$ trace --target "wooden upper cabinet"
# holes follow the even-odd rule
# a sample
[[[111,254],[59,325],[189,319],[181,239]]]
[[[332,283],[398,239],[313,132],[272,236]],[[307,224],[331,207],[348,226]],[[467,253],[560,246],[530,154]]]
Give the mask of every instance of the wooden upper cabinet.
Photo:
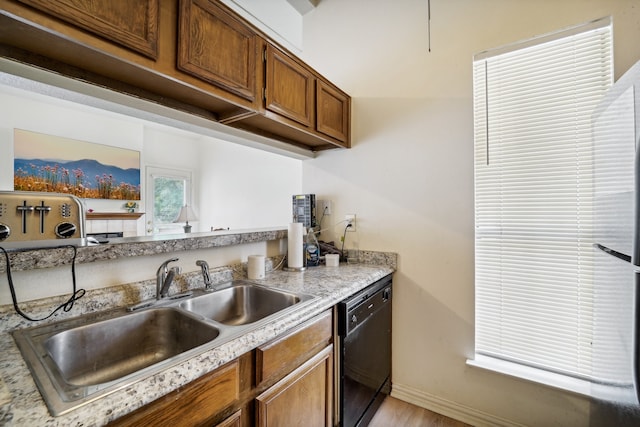
[[[158,27],[159,17],[158,0],[114,0],[106,1],[84,0],[18,0],[21,2],[100,36],[153,59],[157,59],[158,41]]]
[[[316,101],[317,121],[317,131],[336,139],[345,143],[349,142],[350,122],[350,97],[333,86],[319,79],[317,81]]]
[[[350,146],[350,98],[316,71],[241,17],[220,0],[0,0],[2,4],[0,16],[0,56],[156,103],[201,117],[211,121],[312,151]]]
[[[284,53],[270,44],[266,45],[266,57],[265,108],[303,125],[309,127],[313,127],[315,118],[314,113],[314,88],[315,78],[312,72]]]
[[[231,92],[250,101],[254,101],[256,97],[256,60],[259,53],[256,50],[257,35],[246,25],[216,4],[208,0],[181,0],[179,16],[178,57],[178,68],[190,74]]]
[[[324,79],[312,69],[269,43],[266,43],[265,60],[266,77],[265,82],[265,109],[287,119],[304,126],[305,131],[330,141],[334,144],[346,147],[350,146],[350,97],[346,94]]]

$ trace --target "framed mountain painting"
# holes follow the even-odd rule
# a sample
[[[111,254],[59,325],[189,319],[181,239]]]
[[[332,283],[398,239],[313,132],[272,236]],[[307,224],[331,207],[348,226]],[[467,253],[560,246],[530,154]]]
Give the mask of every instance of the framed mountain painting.
[[[51,192],[71,194],[80,198],[126,200],[140,200],[140,152],[106,145],[98,144],[18,129],[14,129],[14,191],[25,191]]]

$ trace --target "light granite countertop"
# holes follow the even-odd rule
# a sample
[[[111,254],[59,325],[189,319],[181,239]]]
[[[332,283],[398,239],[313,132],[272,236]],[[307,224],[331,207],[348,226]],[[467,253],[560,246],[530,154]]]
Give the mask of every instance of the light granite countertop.
[[[51,416],[10,333],[12,329],[33,326],[14,313],[12,305],[0,306],[0,372],[0,410],[10,407],[8,415],[0,419],[0,426],[100,426],[124,415],[184,385],[276,337],[291,328],[329,308],[346,297],[394,271],[396,264],[396,254],[371,252],[362,252],[363,264],[342,264],[338,267],[312,267],[303,272],[268,271],[266,278],[253,282],[290,291],[311,294],[319,297],[314,302],[268,324],[165,370],[141,380],[63,415],[56,417]],[[149,281],[106,288],[90,292],[77,302],[71,314],[56,315],[56,320],[128,305],[149,297],[155,292],[155,281]],[[214,280],[219,283],[245,277],[246,264],[212,269]],[[23,309],[32,313],[45,312],[57,301],[53,299],[23,304]],[[184,289],[202,287],[201,277],[191,273],[179,279]],[[267,270],[274,264],[276,260],[269,260]]]
[[[287,228],[266,229],[229,230],[183,234],[144,236],[110,239],[109,244],[92,245],[83,239],[53,240],[11,243],[2,245],[9,253],[12,271],[18,271],[47,268],[71,264],[69,249],[70,244],[77,247],[76,264],[90,263],[96,261],[113,260],[126,257],[141,256],[169,253],[208,248],[230,246],[242,244],[282,239],[287,237]],[[0,272],[4,272],[6,268],[4,259],[0,257]]]

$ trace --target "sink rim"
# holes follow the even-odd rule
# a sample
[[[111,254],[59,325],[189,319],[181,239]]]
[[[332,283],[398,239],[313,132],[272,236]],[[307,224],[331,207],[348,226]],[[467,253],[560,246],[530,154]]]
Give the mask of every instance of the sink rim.
[[[272,287],[262,286],[255,283],[242,280],[232,282],[230,286],[221,287],[211,292],[195,295],[192,297],[180,301],[178,305],[179,308],[217,323],[230,327],[238,327],[255,324],[266,318],[270,318],[275,315],[307,301],[314,299],[313,295],[288,291]],[[237,323],[223,320],[218,316],[214,316],[203,313],[204,310],[192,307],[202,301],[208,300],[227,293],[231,290],[236,288],[244,288],[255,289],[268,294],[276,294],[288,298],[294,298],[298,300],[291,304],[281,308],[251,322]]]
[[[56,417],[67,413],[177,365],[223,345],[246,334],[261,328],[266,324],[277,320],[307,306],[320,298],[310,294],[288,291],[272,286],[266,286],[242,279],[238,279],[224,284],[211,293],[201,289],[194,290],[192,294],[176,300],[169,299],[160,301],[156,304],[134,311],[129,311],[124,307],[89,313],[76,317],[16,330],[11,332],[23,358],[51,415]],[[174,310],[204,325],[219,330],[217,337],[203,344],[111,381],[96,385],[71,387],[78,396],[73,399],[65,399],[60,391],[61,385],[41,355],[46,354],[46,350],[42,351],[42,344],[47,338],[62,332],[116,318],[154,310],[163,310],[165,309]],[[293,295],[300,298],[299,302],[285,308],[254,322],[241,325],[227,325],[179,307],[181,302],[207,295],[239,285],[248,285]]]

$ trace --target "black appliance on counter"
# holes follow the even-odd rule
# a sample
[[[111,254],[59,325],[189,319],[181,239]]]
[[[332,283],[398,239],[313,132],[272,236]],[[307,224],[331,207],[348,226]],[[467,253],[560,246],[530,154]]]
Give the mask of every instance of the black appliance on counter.
[[[341,350],[339,368],[339,409],[340,425],[344,427],[365,426],[367,425],[390,390],[391,354],[391,324],[392,276],[388,275],[338,304],[338,332]]]

